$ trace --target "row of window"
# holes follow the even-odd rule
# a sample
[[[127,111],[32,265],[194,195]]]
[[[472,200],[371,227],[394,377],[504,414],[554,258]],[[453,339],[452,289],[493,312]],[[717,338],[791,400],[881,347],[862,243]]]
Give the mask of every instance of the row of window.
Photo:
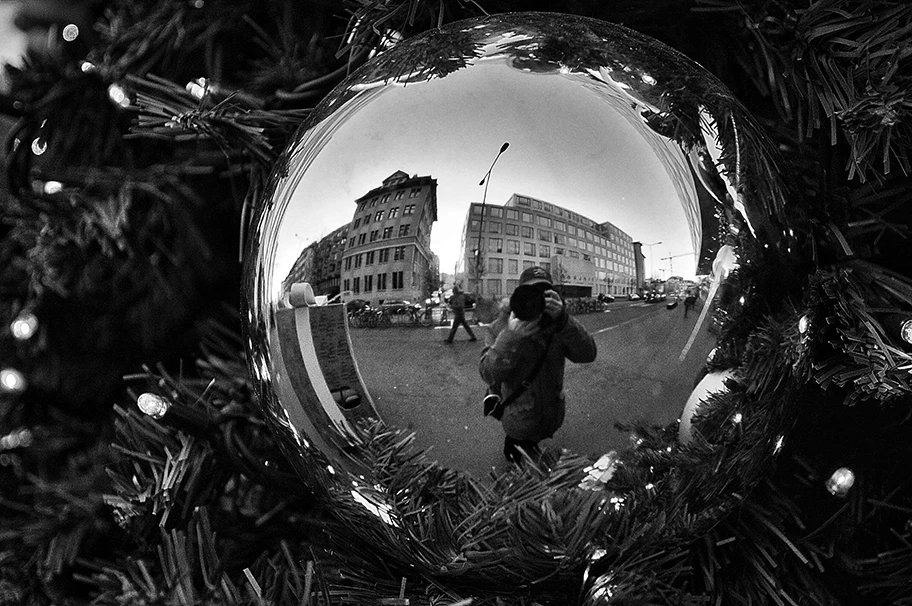
[[[519,272],[519,259],[505,259],[493,257],[486,258],[486,269],[487,273],[496,274],[503,274],[506,260],[507,275],[517,275]],[[620,273],[625,269],[615,264],[615,266],[606,269]],[[534,262],[523,260],[523,269],[533,266]],[[607,271],[598,271],[600,278],[604,280],[608,277]],[[550,263],[546,262],[542,262],[539,266],[550,268]],[[547,255],[539,255],[542,257],[547,258]],[[630,275],[626,273],[622,275]]]
[[[506,240],[506,248],[502,239],[494,238],[487,238],[487,252],[492,253],[510,254],[546,258],[550,258],[552,254],[577,259],[581,258],[586,261],[593,261],[598,267],[620,271],[624,268],[632,268],[632,262],[624,263],[622,257],[614,255],[620,262],[599,257],[593,259],[591,255],[559,246],[552,247],[545,244],[514,240]],[[484,241],[481,246],[484,247]]]
[[[595,227],[596,223],[588,218],[558,206],[532,198],[521,196],[514,196],[515,203],[519,206],[541,210],[545,212],[555,214],[583,224],[589,227]]]
[[[378,204],[383,204],[389,201],[392,195],[392,200],[400,200],[404,198],[405,194],[405,190],[403,189],[397,191],[392,194],[388,193],[381,196],[375,196],[369,200],[362,201],[358,206],[358,212],[362,211],[366,208],[372,208]],[[410,190],[408,194],[409,199],[419,197],[422,187],[415,187]]]
[[[396,272],[380,273],[375,275],[367,275],[343,280],[343,290],[349,290],[356,294],[362,292],[373,292],[376,283],[376,291],[380,291],[387,290],[389,282],[393,290],[400,290],[404,288],[403,271],[394,271]],[[390,279],[388,283],[388,276]]]
[[[603,237],[590,234],[579,229],[579,235],[587,234],[588,242],[583,238],[579,238],[545,229],[538,228],[538,240],[564,245],[568,245],[586,249],[607,257],[613,251],[622,254],[632,255],[632,246],[625,243],[621,244],[607,242]],[[531,239],[535,237],[535,229],[531,226],[520,225],[511,223],[503,223],[495,221],[486,221],[484,230],[486,233],[511,235]],[[477,233],[481,228],[481,220],[472,218],[469,223],[469,231]]]
[[[373,217],[373,222],[378,222],[387,219],[394,219],[398,217],[400,208],[398,206],[387,211],[368,212],[362,217],[355,218],[352,228],[355,229],[363,224],[366,225],[370,223]],[[403,217],[414,214],[416,205],[414,204],[408,204],[401,207]]]
[[[505,295],[513,292],[518,285],[519,279],[508,279],[504,280],[497,278],[483,280],[483,292],[478,294],[492,296]],[[615,284],[611,285],[603,284],[593,285],[593,297],[599,293],[621,295],[632,293],[636,290],[634,285],[628,286],[621,284]]]
[[[548,227],[607,245],[615,238],[619,238],[622,232],[611,224],[600,226],[590,220],[580,217],[580,222],[595,230],[600,228],[609,232],[607,237],[582,228],[578,228],[574,225],[565,221],[546,216],[509,208],[497,206],[487,206],[486,215],[493,218],[501,218]],[[482,215],[482,205],[474,204],[471,209],[473,215]],[[489,224],[501,225],[499,221],[484,220]]]
[[[380,230],[372,230],[369,232],[362,233],[355,237],[350,238],[348,248],[352,248],[356,245],[362,245],[368,242],[374,242],[381,239],[388,239],[393,237],[394,227],[390,226],[383,229],[381,234]],[[398,237],[404,237],[411,235],[411,224],[401,224],[398,230]]]
[[[376,263],[387,263],[390,259],[390,253],[392,250],[393,261],[405,260],[405,252],[406,246],[398,246],[396,247],[389,247],[363,253],[359,253],[345,258],[343,262],[345,271],[354,268],[358,268],[364,265],[373,265],[376,259]]]

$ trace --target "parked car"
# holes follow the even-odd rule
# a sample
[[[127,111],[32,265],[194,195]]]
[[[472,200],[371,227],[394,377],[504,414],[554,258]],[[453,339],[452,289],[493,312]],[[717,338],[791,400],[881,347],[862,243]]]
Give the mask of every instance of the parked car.
[[[632,301],[641,299],[640,295],[636,293],[630,293],[628,296],[628,300]]]
[[[419,304],[410,302],[405,300],[393,300],[389,301],[385,301],[379,305],[378,309],[385,311],[390,314],[402,314],[407,313],[410,309],[418,311],[423,307]]]

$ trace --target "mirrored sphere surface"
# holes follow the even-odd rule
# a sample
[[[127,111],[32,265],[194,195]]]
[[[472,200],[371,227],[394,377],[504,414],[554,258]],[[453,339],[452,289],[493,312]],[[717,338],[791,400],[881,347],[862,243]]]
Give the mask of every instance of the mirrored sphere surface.
[[[718,83],[696,65],[659,44],[618,26],[555,15],[519,14],[462,22],[396,45],[349,78],[321,104],[284,154],[257,218],[246,270],[251,369],[260,383],[263,404],[302,473],[323,486],[347,488],[350,476],[372,484],[373,463],[363,453],[374,423],[415,431],[415,443],[443,466],[482,478],[505,467],[503,423],[481,414],[486,387],[479,369],[483,353],[498,337],[510,312],[508,303],[526,269],[541,267],[575,328],[591,343],[595,356],[567,357],[556,381],[566,409],[542,447],[565,449],[593,458],[627,445],[628,436],[614,428],[615,423],[671,423],[678,417],[715,343],[712,331],[713,297],[728,273],[755,249],[786,249],[789,235],[773,218],[781,200],[760,141],[743,112]],[[464,314],[466,326],[452,324]]]

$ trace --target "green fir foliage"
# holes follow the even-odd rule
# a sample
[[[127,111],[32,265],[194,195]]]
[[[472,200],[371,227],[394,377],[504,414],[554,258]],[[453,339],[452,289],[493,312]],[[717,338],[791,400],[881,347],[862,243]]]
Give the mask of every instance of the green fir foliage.
[[[8,90],[2,94],[5,174],[0,194],[0,327],[29,312],[39,319],[37,333],[24,341],[0,332],[1,367],[20,371],[28,386],[0,393],[0,605],[373,605],[386,598],[438,606],[562,604],[770,604],[787,605],[912,604],[912,487],[906,469],[911,453],[912,349],[898,331],[912,315],[909,174],[911,7],[905,2],[882,0],[627,2],[471,0],[234,1],[224,0],[98,0],[72,5],[40,1],[21,8],[19,24],[43,31],[21,67],[8,68]],[[705,371],[733,371],[726,390],[707,398],[696,413],[691,441],[679,443],[677,427],[626,426],[632,442],[608,475],[581,457],[557,454],[499,477],[492,488],[427,460],[404,431],[372,426],[365,452],[388,493],[398,497],[388,512],[404,530],[385,537],[376,524],[356,524],[367,512],[351,495],[339,495],[329,510],[292,471],[256,408],[237,311],[242,247],[253,209],[285,145],[327,92],[385,45],[459,19],[514,10],[545,10],[604,19],[650,34],[699,61],[748,106],[782,151],[782,166],[761,165],[751,157],[721,158],[727,175],[794,173],[800,191],[786,191],[753,176],[775,222],[760,231],[794,227],[813,268],[776,268],[759,249],[728,281],[743,299],[720,290],[712,328],[719,342]],[[824,488],[834,469],[852,467],[858,480],[845,498]],[[138,393],[155,394],[172,407],[161,421],[138,411]],[[435,48],[411,43],[412,54],[433,70],[453,70]],[[683,142],[694,137],[694,124],[658,124]],[[65,43],[59,33],[67,23],[79,23],[81,37]],[[740,135],[724,121],[717,125],[725,141]],[[694,104],[684,89],[668,103]]]

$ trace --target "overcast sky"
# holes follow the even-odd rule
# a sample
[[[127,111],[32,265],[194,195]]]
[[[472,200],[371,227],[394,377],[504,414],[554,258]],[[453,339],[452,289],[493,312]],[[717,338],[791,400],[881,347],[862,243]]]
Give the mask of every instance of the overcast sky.
[[[693,252],[690,231],[679,197],[694,198],[682,152],[643,125],[630,100],[617,85],[598,82],[586,74],[532,73],[515,70],[502,58],[490,58],[440,79],[370,90],[369,100],[355,98],[348,112],[337,112],[326,121],[342,118],[306,170],[290,178],[299,178],[279,227],[275,282],[281,282],[302,249],[353,218],[354,201],[397,170],[438,179],[438,221],[432,230],[432,249],[439,255],[443,272],[452,272],[459,253],[461,231],[469,202],[481,202],[484,190],[479,184],[504,141],[511,145],[494,166],[486,203],[502,205],[515,191],[571,209],[598,222],[610,221],[641,243],[663,242],[651,248],[655,258],[651,260],[646,246],[646,270],[671,269],[665,257]],[[693,257],[674,258],[674,274],[690,277],[694,272]],[[675,187],[671,174],[685,175]]]

